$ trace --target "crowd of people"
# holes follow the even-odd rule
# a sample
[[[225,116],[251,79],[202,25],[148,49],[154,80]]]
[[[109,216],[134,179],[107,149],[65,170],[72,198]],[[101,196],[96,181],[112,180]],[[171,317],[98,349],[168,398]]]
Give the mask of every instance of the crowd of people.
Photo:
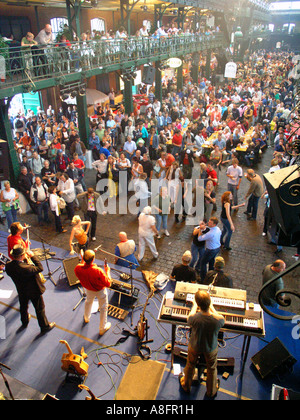
[[[104,106],[99,104],[95,107],[95,113],[90,120],[91,130],[89,139],[79,139],[77,106],[70,106],[64,111],[61,107],[56,114],[50,105],[45,111],[39,108],[36,114],[29,112],[26,116],[19,114],[11,119],[15,147],[20,162],[21,172],[18,182],[18,190],[26,197],[40,224],[50,224],[49,212],[53,213],[57,233],[66,232],[59,218],[65,208],[70,224],[79,208],[83,209],[84,217],[92,223],[90,233],[92,240],[96,239],[97,213],[106,214],[103,202],[107,198],[117,197],[124,188],[136,197],[138,215],[151,203],[156,222],[157,238],[163,233],[168,236],[168,218],[174,208],[175,221],[185,220],[193,207],[184,197],[189,189],[195,202],[199,186],[194,174],[204,182],[204,222],[209,223],[218,205],[222,205],[218,224],[223,226],[218,247],[206,240],[206,249],[214,249],[216,256],[221,246],[230,251],[230,241],[235,229],[231,216],[232,211],[236,211],[248,202],[245,213],[249,219],[256,220],[259,200],[265,192],[262,179],[254,170],[268,146],[274,149],[270,172],[300,161],[296,145],[299,131],[293,132],[291,121],[298,116],[298,110],[294,108],[294,83],[287,76],[293,68],[293,54],[263,51],[251,55],[243,69],[243,77],[222,86],[214,86],[202,76],[198,86],[188,79],[182,91],[177,92],[173,77],[165,78],[166,94],[161,104],[155,96],[151,87],[148,92],[148,104],[143,114],[136,106],[132,115],[127,115],[122,104],[116,106],[113,88],[110,93],[110,102]],[[12,222],[17,221],[17,215],[20,208],[18,192],[7,182],[0,198],[9,229]],[[92,153],[92,165],[96,172],[95,183],[87,188],[85,180],[85,166],[87,153]],[[245,167],[250,186],[243,203],[239,205],[239,189],[244,175]],[[222,196],[221,203],[216,203],[216,192],[221,176],[227,177],[228,189]],[[200,262],[193,259],[195,266],[200,275]],[[126,180],[125,188],[119,178],[124,175]],[[157,190],[153,188],[153,180],[157,181]],[[152,228],[148,235],[153,236]]]

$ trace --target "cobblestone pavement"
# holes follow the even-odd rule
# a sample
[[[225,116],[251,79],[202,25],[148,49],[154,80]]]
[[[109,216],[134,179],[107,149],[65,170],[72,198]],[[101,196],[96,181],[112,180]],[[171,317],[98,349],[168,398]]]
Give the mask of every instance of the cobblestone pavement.
[[[226,271],[233,279],[234,287],[248,290],[248,300],[256,302],[261,285],[263,268],[280,257],[275,256],[276,246],[267,244],[268,238],[262,236],[263,222],[264,200],[259,201],[258,221],[248,221],[243,208],[233,215],[233,219],[236,229],[232,236],[231,243],[232,250],[220,252],[226,261]],[[157,273],[170,274],[173,266],[181,261],[181,256],[186,250],[190,249],[193,226],[186,226],[184,222],[176,224],[172,213],[168,219],[168,229],[171,237],[163,237],[156,241],[159,257],[156,261],[153,257],[148,248],[142,263],[139,269],[152,270]],[[113,253],[118,240],[118,232],[126,231],[129,239],[134,239],[138,246],[138,225],[137,216],[131,215],[114,215],[108,214],[104,216],[98,216],[97,233],[96,231],[97,241],[90,244],[91,249],[101,244],[104,250]],[[64,223],[69,233],[61,234],[55,234],[54,223],[50,226],[38,226],[36,216],[32,213],[27,214],[19,216],[20,221],[34,226],[34,230],[31,235],[32,239],[39,240],[34,236],[34,231],[50,245],[69,250],[69,237],[71,230],[69,223]],[[223,192],[227,190],[227,179],[224,166],[219,177],[220,183],[217,190],[217,202],[218,208],[215,216],[220,217],[220,198]],[[263,156],[262,160],[256,169],[257,173],[261,175],[268,171],[272,157],[272,149],[268,149]],[[296,249],[285,247],[279,256],[286,262],[288,266],[295,262],[294,256]],[[243,178],[239,193],[239,202],[243,203],[245,194],[249,186],[249,182]],[[86,176],[87,186],[95,186],[95,172],[87,169]],[[97,257],[103,260],[104,254],[98,253]],[[0,230],[6,230],[6,226],[0,225]],[[113,262],[113,257],[108,257],[108,262]],[[200,164],[196,163],[196,169]],[[78,213],[83,217],[81,212]]]

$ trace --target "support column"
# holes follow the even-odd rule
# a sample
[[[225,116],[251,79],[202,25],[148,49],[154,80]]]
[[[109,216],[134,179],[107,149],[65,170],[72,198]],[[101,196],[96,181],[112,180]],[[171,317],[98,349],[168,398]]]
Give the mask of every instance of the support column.
[[[9,98],[6,104],[4,99],[0,99],[0,133],[1,139],[7,141],[8,145],[8,149],[10,161],[9,163],[10,167],[10,177],[11,175],[10,181],[11,185],[16,187],[19,174],[20,174],[20,167],[15,148],[14,149],[13,139],[10,122],[8,116],[8,111],[10,104],[11,98]]]
[[[71,2],[71,0],[66,0],[66,5],[68,20],[70,31],[70,41],[73,40],[73,29],[80,40],[81,31],[80,18],[81,6],[81,2],[78,0],[74,0],[74,2]],[[73,24],[74,19],[75,21],[75,27]],[[72,14],[72,8],[73,10],[73,17]]]
[[[194,53],[192,59],[191,77],[192,77],[194,83],[198,85],[199,72],[200,54],[201,53]]]
[[[205,76],[205,77],[207,77],[205,78],[209,80],[211,76],[211,69],[210,65],[211,61],[211,50],[208,50],[206,58]]]
[[[133,109],[133,105],[132,84],[132,80],[125,80],[124,83],[124,95],[125,109],[125,113],[129,115],[134,111]]]
[[[162,102],[162,77],[160,67],[161,63],[162,62],[158,61],[156,62],[155,63],[155,97],[161,104]]]
[[[89,119],[87,113],[87,104],[86,95],[81,96],[77,94],[77,103],[78,119],[79,133],[80,139],[87,147],[88,149],[88,143],[89,139],[90,131]]]

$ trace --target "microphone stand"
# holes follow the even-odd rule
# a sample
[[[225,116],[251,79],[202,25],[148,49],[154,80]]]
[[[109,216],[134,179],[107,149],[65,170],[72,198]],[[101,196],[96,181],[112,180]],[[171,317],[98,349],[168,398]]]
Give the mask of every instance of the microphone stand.
[[[9,370],[12,370],[7,366],[5,365],[0,362],[0,373],[3,378],[5,385],[8,390],[10,396],[12,400],[15,400],[10,388],[9,384],[3,372],[1,367],[3,367]]]
[[[46,256],[45,242],[44,239],[35,232],[33,230],[33,232],[41,241],[44,254],[46,264],[48,271],[48,273],[44,275],[45,279],[47,276],[49,279],[53,284],[56,288],[57,284],[54,281],[52,276],[60,269],[62,268],[61,266],[56,268],[54,271],[51,271],[50,269],[48,260]],[[51,246],[50,243],[49,245]]]
[[[132,267],[133,265],[138,266],[138,264],[131,262],[121,257],[111,253],[102,249],[102,245],[99,245],[98,247],[94,249],[95,252],[100,251],[108,255],[112,256],[121,260],[124,261],[129,264],[130,272],[130,277],[131,291],[132,307],[134,310],[133,299],[133,282]],[[131,325],[133,325],[133,311],[132,309],[131,316]]]

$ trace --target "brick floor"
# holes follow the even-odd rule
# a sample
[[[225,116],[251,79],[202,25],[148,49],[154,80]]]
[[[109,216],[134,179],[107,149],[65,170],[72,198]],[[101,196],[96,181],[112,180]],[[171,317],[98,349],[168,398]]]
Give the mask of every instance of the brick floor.
[[[259,201],[258,221],[248,221],[243,213],[244,209],[240,209],[233,217],[236,230],[232,237],[231,242],[232,251],[221,251],[226,263],[226,271],[232,276],[235,288],[247,289],[249,300],[256,302],[260,288],[263,268],[278,258],[273,254],[277,247],[267,244],[267,237],[262,237],[264,200]],[[168,221],[169,237],[162,236],[161,240],[156,240],[159,256],[158,260],[153,260],[151,253],[147,250],[140,269],[152,270],[158,273],[163,272],[169,275],[175,263],[181,262],[181,256],[186,250],[190,249],[193,226],[187,226],[183,223],[175,224],[173,215],[170,215]],[[118,232],[126,231],[129,238],[134,240],[138,243],[137,227],[138,227],[137,217],[133,215],[109,215],[99,216],[96,235],[98,240],[91,244],[91,248],[102,244],[103,248],[109,252],[114,253],[115,246],[118,242]],[[53,229],[53,225],[49,227],[38,227],[35,214],[20,215],[20,221],[28,223],[33,226],[32,239],[39,240],[35,237],[35,232],[45,240],[50,245],[69,250],[68,244],[71,227],[67,225],[68,233],[57,235]],[[220,216],[220,198],[223,192],[227,190],[227,179],[224,168],[220,175],[220,184],[217,190],[217,199],[218,209],[215,216]],[[268,149],[259,164],[257,170],[259,176],[268,171],[272,157],[272,150]],[[296,250],[292,248],[285,248],[279,257],[287,262],[287,267],[296,261],[292,257]],[[86,184],[94,187],[95,174],[93,170],[86,170]],[[239,194],[241,203],[249,185],[247,180],[243,179]],[[0,230],[5,230],[6,226],[0,225]],[[99,253],[98,259],[104,258],[103,254]],[[113,258],[108,256],[108,262],[113,262]],[[196,164],[197,169],[200,164]]]

